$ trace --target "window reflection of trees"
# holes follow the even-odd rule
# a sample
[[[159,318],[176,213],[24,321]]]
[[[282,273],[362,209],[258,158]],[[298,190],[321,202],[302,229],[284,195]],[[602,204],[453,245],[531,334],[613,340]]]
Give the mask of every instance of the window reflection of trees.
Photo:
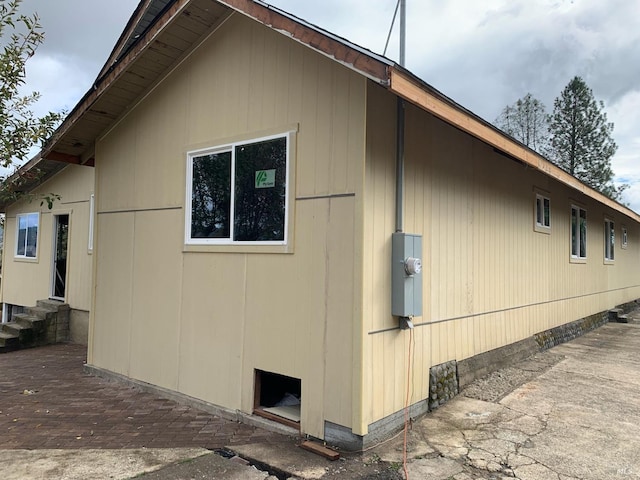
[[[227,239],[231,237],[231,219],[233,215],[233,240],[246,242],[275,241],[283,241],[285,237],[285,226],[287,141],[286,137],[273,139],[235,146],[233,150],[234,159],[232,163],[232,151],[224,151],[194,157],[192,161],[191,238]],[[256,176],[259,172],[275,170],[275,185],[261,188],[257,184]],[[231,189],[231,180],[233,174],[235,183],[232,212]]]
[[[231,152],[223,152],[194,158],[193,163],[191,234],[191,238],[229,238],[230,232],[230,224],[231,158]]]
[[[270,140],[236,147],[234,239],[238,241],[273,241],[284,240],[286,177],[286,138]],[[276,169],[275,186],[267,188],[256,188],[256,172]]]

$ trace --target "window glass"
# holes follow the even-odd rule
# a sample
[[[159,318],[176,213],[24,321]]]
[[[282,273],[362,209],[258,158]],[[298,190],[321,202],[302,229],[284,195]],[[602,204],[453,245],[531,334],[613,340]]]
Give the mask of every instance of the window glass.
[[[578,246],[578,213],[576,208],[572,208],[571,229],[571,252],[572,256],[578,256],[579,247]]]
[[[544,220],[544,225],[548,227],[550,226],[550,199],[548,198],[544,198],[543,200]]]
[[[571,212],[571,256],[575,258],[586,258],[587,254],[587,215],[586,210],[572,205]]]
[[[536,226],[539,227],[550,228],[550,199],[542,195],[538,194],[536,196]]]
[[[234,241],[284,241],[286,185],[286,138],[270,140],[236,147],[235,204],[234,227]]]
[[[614,222],[610,220],[605,220],[605,227],[604,231],[605,239],[604,237],[605,245],[605,260],[614,261],[615,231]]]
[[[193,159],[192,176],[191,233],[191,238],[230,238],[231,184],[231,151],[200,156]]]
[[[89,221],[88,244],[88,251],[91,252],[93,251],[94,237],[94,228],[95,206],[95,195],[91,193],[90,198],[90,204]]]
[[[580,210],[580,257],[585,259],[586,255],[586,242],[587,224],[586,211],[581,209]]]
[[[15,255],[18,257],[35,258],[37,250],[37,243],[39,216],[39,213],[31,213],[27,214],[21,214],[17,215],[17,234],[16,251]]]
[[[187,243],[200,244],[251,242],[270,244],[281,244],[286,242],[286,228],[288,136],[282,136],[247,142],[237,143],[218,149],[189,156],[191,183],[188,187]]]

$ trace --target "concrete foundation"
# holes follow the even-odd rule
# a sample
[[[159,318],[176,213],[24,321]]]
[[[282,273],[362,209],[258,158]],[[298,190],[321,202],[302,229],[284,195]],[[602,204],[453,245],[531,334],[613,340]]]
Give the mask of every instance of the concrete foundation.
[[[88,345],[89,312],[84,310],[71,309],[69,323],[69,338],[70,342],[82,345]]]
[[[521,341],[498,348],[463,360],[458,362],[458,387],[461,389],[475,380],[499,369],[505,367],[522,360],[538,352],[540,348],[532,336]]]
[[[453,398],[462,388],[475,380],[495,371],[521,361],[543,350],[573,339],[606,323],[608,318],[608,311],[600,313],[542,332],[523,340],[458,362],[454,360],[430,368],[430,385],[434,388],[436,399],[424,399],[415,403],[409,407],[408,417],[414,420]],[[133,379],[86,364],[85,371],[92,374],[126,383],[185,404],[197,407],[225,418],[259,426],[263,428],[291,435],[300,433],[294,429],[241,412],[220,407],[186,395]],[[346,451],[357,452],[382,442],[401,430],[406,417],[403,409],[369,425],[368,433],[363,436],[354,434],[350,428],[327,421],[325,421],[324,440],[327,444],[339,447]],[[638,306],[636,301],[619,307],[626,311]],[[433,405],[430,409],[430,400]]]

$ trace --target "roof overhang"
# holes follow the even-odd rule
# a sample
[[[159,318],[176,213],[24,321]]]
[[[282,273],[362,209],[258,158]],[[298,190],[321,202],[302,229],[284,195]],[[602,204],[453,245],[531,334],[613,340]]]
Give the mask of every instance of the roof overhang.
[[[479,139],[511,157],[534,169],[611,208],[639,222],[640,216],[636,212],[589,187],[576,178],[555,165],[533,150],[522,144],[487,122],[452,101],[409,72],[395,65],[391,70],[391,81],[389,89],[397,95],[459,129]]]

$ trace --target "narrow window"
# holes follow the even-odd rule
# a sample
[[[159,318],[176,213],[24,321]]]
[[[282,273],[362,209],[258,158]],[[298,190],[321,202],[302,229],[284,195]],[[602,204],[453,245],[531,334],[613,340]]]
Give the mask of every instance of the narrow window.
[[[89,226],[88,237],[88,251],[91,252],[93,251],[94,235],[94,226],[95,204],[95,198],[93,192],[90,196]]]
[[[39,213],[18,214],[16,218],[17,222],[17,235],[15,257],[20,258],[36,258],[37,254],[38,231],[39,223]]]
[[[614,222],[608,219],[605,219],[604,226],[604,242],[605,248],[604,255],[606,261],[614,261],[615,232]]]
[[[535,230],[539,232],[548,233],[551,227],[550,220],[550,199],[545,196],[540,194],[536,194],[535,201]]]
[[[586,210],[576,206],[571,206],[571,257],[578,259],[586,259],[587,253],[586,249],[587,239],[587,217]]]
[[[191,244],[239,243],[286,244],[287,216],[288,136],[279,136],[247,142],[237,143],[206,151],[189,154],[189,179],[187,201],[186,243]]]
[[[627,247],[628,242],[628,238],[627,227],[623,225],[621,228],[622,233],[621,238],[621,246],[623,249]]]

